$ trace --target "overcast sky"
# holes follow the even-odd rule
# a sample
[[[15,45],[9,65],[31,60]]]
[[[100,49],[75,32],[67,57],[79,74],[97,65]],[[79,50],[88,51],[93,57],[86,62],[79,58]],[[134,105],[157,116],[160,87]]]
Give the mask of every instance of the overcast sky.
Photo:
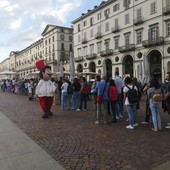
[[[41,34],[43,31],[47,24],[52,24],[61,26],[70,27],[72,21],[80,17],[82,13],[86,13],[88,9],[93,9],[94,5],[99,5],[103,0],[0,0],[0,62],[9,57],[10,51],[19,51],[25,48],[33,43],[37,40],[41,38]]]

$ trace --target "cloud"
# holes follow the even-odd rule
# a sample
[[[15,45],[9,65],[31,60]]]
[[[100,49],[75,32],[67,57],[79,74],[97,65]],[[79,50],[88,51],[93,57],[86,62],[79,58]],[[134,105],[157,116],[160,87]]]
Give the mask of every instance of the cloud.
[[[10,54],[9,46],[12,51],[20,47],[17,51],[25,48],[33,43],[37,40],[41,38],[41,33],[45,28],[47,24],[52,24],[56,25],[65,26],[71,25],[71,21],[68,22],[68,18],[80,7],[82,0],[76,1],[78,0],[71,0],[73,1],[67,0],[26,0],[28,1],[20,0],[1,0],[0,7],[0,38],[1,36],[0,43],[1,47],[0,60],[5,56],[5,57]],[[5,50],[9,50],[6,53]]]

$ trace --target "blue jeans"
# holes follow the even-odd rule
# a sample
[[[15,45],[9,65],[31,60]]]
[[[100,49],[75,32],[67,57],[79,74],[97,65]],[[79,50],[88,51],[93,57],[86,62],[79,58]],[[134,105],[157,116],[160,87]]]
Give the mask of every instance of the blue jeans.
[[[72,95],[72,109],[75,110],[78,108],[79,108],[80,104],[80,91],[75,91],[77,92],[74,91]]]
[[[62,111],[64,108],[68,109],[68,93],[66,92],[62,92],[61,97],[61,107]]]
[[[123,115],[123,111],[122,102],[122,94],[120,93],[119,92],[118,97],[117,103],[115,107],[115,111],[117,116],[122,115]]]
[[[153,100],[150,100],[149,102],[150,110],[151,108],[152,119],[154,127],[154,129],[159,129],[157,128],[161,129],[161,123],[160,112],[161,108],[160,104],[156,104],[151,101]]]
[[[136,104],[132,104],[130,105],[126,105],[127,113],[128,111],[129,124],[132,126],[136,123],[135,120],[136,106]]]

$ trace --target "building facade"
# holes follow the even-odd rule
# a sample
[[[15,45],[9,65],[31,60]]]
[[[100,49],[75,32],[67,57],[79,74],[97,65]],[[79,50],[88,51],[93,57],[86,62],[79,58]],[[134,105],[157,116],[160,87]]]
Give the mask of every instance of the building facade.
[[[12,51],[7,59],[0,63],[0,71],[7,71],[5,70],[13,71],[17,72],[19,78],[25,78],[27,75],[36,73],[38,71],[36,67],[35,66],[36,61],[40,59],[45,59],[47,62],[50,67],[51,65],[52,72],[56,72],[59,71],[59,67],[60,61],[63,61],[63,69],[68,70],[68,66],[69,56],[72,51],[73,53],[73,29],[71,28],[64,27],[53,25],[47,25],[42,34],[42,38],[38,40],[32,44],[21,51]],[[5,76],[0,76],[1,78]]]
[[[170,70],[170,0],[110,0],[106,1],[102,1],[99,5],[96,5],[91,11],[90,9],[72,22],[74,29],[74,48],[75,64],[77,72],[90,71],[100,73],[101,75],[106,74],[113,77],[115,71],[119,71],[120,75],[129,74],[132,76],[137,77],[141,80],[144,78],[148,79],[153,76],[157,77],[160,80],[164,80],[166,72]]]

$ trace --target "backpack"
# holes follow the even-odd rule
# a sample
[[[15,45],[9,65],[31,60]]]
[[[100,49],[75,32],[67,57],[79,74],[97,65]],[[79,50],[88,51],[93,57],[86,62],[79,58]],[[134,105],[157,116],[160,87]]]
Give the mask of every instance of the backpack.
[[[132,89],[128,86],[127,85],[125,86],[129,89],[126,94],[128,98],[130,104],[134,104],[138,102],[139,100],[138,93],[136,89],[135,89],[133,85]]]
[[[91,87],[87,84],[86,83],[83,89],[83,92],[87,95],[89,95],[91,92]]]
[[[161,103],[162,101],[162,96],[159,90],[155,90],[155,91],[152,98],[154,104],[155,103]]]

